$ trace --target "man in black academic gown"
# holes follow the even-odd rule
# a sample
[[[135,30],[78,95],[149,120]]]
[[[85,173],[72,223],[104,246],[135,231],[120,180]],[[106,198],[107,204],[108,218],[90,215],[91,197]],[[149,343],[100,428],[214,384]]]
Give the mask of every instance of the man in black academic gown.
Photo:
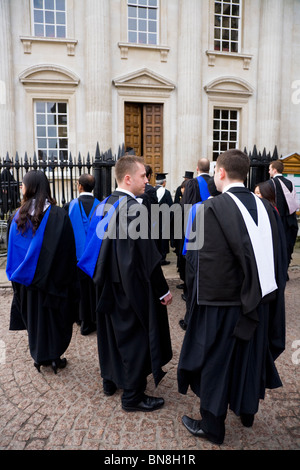
[[[202,158],[198,160],[197,169],[197,177],[190,179],[186,185],[184,191],[181,201],[184,210],[194,204],[207,200],[210,195],[208,187],[208,183],[211,178],[209,174],[210,166],[210,161],[206,158]],[[180,319],[179,322],[180,327],[184,330],[186,330],[189,313],[188,302],[189,304],[189,293],[187,288],[187,284],[185,281],[185,287],[184,292],[182,295],[183,300],[187,301],[186,309],[186,313],[184,319]],[[186,258],[180,252],[180,268],[183,273],[184,271],[184,278],[188,275],[187,271],[189,268],[186,264]]]
[[[270,163],[269,168],[269,173],[271,177],[268,184],[274,185],[275,191],[275,198],[276,206],[280,215],[283,225],[286,237],[286,241],[288,261],[288,265],[292,259],[292,255],[298,232],[298,225],[296,211],[299,207],[299,201],[295,204],[293,210],[289,208],[283,189],[292,194],[294,190],[294,187],[292,181],[282,175],[285,166],[281,160],[275,160]]]
[[[93,175],[89,174],[82,174],[79,178],[77,183],[79,195],[80,196],[64,206],[68,212],[73,227],[76,244],[76,249],[77,259],[79,260],[82,254],[85,245],[86,237],[90,222],[100,201],[94,197],[92,192],[95,185],[95,179]],[[90,277],[79,268],[77,269],[80,289],[79,316],[80,327],[82,335],[87,335],[96,330],[96,289],[94,284]]]
[[[192,205],[205,200],[210,196],[207,189],[207,183],[210,177],[209,173],[210,167],[210,161],[206,158],[202,158],[198,160],[197,169],[197,177],[190,179],[186,185],[182,199],[182,204],[187,204]]]
[[[11,159],[6,159],[3,163],[4,168],[1,173],[0,177],[1,183],[1,192],[3,207],[3,213],[12,212],[17,208],[18,204],[19,194],[18,185],[11,171],[12,163]]]
[[[167,233],[165,224],[170,224],[170,236],[171,238],[172,222],[171,218],[161,216],[159,219],[159,233],[158,248],[161,254],[161,265],[169,265],[171,262],[166,260],[166,257],[169,252],[169,248],[170,238],[168,239],[164,233]],[[170,191],[166,187],[166,177],[167,173],[156,173],[156,191],[159,207],[166,203],[170,208],[173,204],[172,197]]]
[[[156,387],[165,374],[161,367],[170,361],[172,354],[169,327],[166,306],[171,303],[172,297],[160,265],[160,255],[148,232],[148,214],[144,206],[138,203],[136,196],[143,193],[147,181],[143,159],[135,156],[124,156],[117,161],[115,172],[118,187],[101,206],[104,216],[98,223],[94,237],[88,245],[79,263],[80,267],[90,273],[100,292],[99,302],[97,308],[97,326],[99,358],[104,394],[113,395],[118,388],[123,389],[122,399],[122,408],[126,411],[152,411],[163,406],[165,400],[145,395],[147,376],[152,373]],[[138,225],[141,231],[141,236],[136,236],[135,229],[139,230]],[[95,257],[94,266],[91,260]]]
[[[279,232],[276,211],[267,201],[259,199],[243,185],[249,169],[249,159],[244,153],[237,150],[229,150],[218,157],[215,172],[216,188],[224,193],[197,205],[203,212],[203,245],[196,253],[194,266],[196,279],[195,297],[181,351],[178,367],[178,380],[179,392],[185,394],[189,386],[200,399],[202,420],[196,420],[184,415],[182,419],[184,426],[195,436],[205,438],[217,444],[222,444],[225,434],[225,421],[228,407],[240,417],[244,426],[252,426],[255,414],[258,410],[259,400],[264,398],[266,388],[277,388],[282,384],[275,366],[275,360],[285,348],[285,319],[284,298],[286,259],[283,247],[284,241]]]

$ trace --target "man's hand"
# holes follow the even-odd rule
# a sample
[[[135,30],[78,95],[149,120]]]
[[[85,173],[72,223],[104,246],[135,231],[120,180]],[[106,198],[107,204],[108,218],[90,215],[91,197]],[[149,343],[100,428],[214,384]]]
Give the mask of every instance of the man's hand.
[[[161,301],[162,304],[165,305],[170,305],[172,302],[172,294],[170,293],[166,295]]]

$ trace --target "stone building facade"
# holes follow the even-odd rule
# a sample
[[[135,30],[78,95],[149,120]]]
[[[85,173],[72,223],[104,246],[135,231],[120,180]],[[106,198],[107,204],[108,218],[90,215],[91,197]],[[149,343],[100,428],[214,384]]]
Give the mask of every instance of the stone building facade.
[[[37,152],[40,157],[67,158],[68,153],[94,154],[98,141],[102,151],[111,148],[114,154],[123,142],[145,158],[156,172],[168,172],[168,187],[174,191],[181,182],[185,171],[195,171],[198,158],[203,155],[213,161],[221,151],[234,147],[252,149],[254,144],[261,150],[273,151],[276,144],[280,156],[300,151],[300,0],[0,0],[0,156]]]

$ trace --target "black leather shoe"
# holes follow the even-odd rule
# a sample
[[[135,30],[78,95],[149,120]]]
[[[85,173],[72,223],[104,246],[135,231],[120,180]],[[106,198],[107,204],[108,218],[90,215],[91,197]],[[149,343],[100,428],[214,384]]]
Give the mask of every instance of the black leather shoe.
[[[142,401],[136,405],[123,405],[122,403],[122,409],[126,411],[135,411],[150,412],[160,408],[164,405],[164,399],[162,398],[158,398],[145,395]]]
[[[243,426],[248,427],[252,427],[254,420],[254,414],[242,414],[242,412],[240,416]]]
[[[106,396],[113,396],[117,390],[117,386],[111,381],[106,380],[105,383],[103,380],[103,391]]]
[[[184,289],[185,285],[183,282],[182,284],[176,285],[176,288],[179,289]]]
[[[184,294],[182,294],[181,297],[185,302],[186,300],[186,295]]]
[[[185,415],[182,418],[182,422],[183,424],[190,433],[197,437],[205,438],[211,442],[212,442],[219,445],[223,443],[223,439],[222,441],[217,439],[213,436],[201,429],[201,420],[195,420]]]
[[[180,321],[179,319],[179,324],[182,329],[185,330],[187,329],[187,325],[183,319],[181,319]]]

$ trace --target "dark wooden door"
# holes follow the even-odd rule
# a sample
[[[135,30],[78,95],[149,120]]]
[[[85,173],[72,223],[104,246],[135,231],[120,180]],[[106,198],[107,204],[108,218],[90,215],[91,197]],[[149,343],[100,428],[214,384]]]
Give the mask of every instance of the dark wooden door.
[[[125,148],[130,147],[134,148],[136,155],[142,156],[146,164],[149,164],[153,170],[153,177],[151,183],[154,184],[155,180],[155,173],[164,171],[163,164],[163,104],[141,103],[125,103]]]

